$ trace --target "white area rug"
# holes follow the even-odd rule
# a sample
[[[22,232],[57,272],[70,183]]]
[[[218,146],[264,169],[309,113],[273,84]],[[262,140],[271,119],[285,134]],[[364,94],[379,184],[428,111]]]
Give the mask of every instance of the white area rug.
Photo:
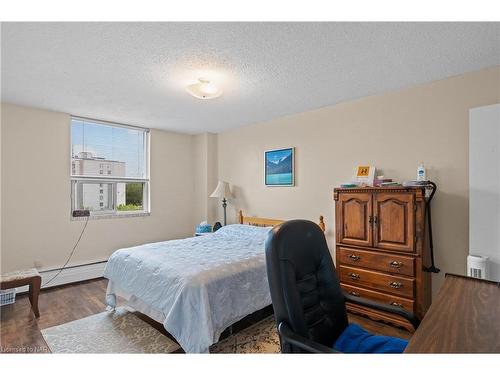
[[[170,353],[179,349],[179,345],[148,324],[124,309],[118,309],[114,312],[108,311],[81,319],[45,329],[41,332],[52,353]]]
[[[41,332],[52,353],[171,353],[179,349],[179,345],[151,326],[124,308],[120,308],[113,312],[104,312],[81,319],[45,329]],[[273,316],[271,316],[211,346],[210,353],[280,353],[279,340]]]
[[[280,344],[274,316],[270,316],[255,324],[235,334],[230,336],[223,340],[215,344],[210,347],[210,353],[226,353],[249,354],[280,353]]]

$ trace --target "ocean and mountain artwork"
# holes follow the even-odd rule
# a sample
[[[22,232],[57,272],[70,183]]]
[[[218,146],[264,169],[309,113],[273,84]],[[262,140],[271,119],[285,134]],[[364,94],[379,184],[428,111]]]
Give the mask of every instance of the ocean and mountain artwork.
[[[268,186],[294,186],[294,148],[285,148],[287,149],[282,149],[267,151],[265,153],[265,184]]]

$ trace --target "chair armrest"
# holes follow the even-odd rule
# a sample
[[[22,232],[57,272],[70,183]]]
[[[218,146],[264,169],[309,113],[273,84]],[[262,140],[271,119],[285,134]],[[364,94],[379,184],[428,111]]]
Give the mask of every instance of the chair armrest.
[[[290,327],[284,322],[280,322],[278,326],[278,331],[282,340],[287,343],[295,346],[308,352],[313,353],[341,353],[331,348],[299,335],[292,331]]]
[[[365,298],[357,297],[344,293],[345,301],[359,305],[375,309],[390,313],[396,314],[404,318],[410,322],[416,330],[420,324],[420,320],[416,317],[414,313],[407,311],[400,307],[383,304],[378,303]]]

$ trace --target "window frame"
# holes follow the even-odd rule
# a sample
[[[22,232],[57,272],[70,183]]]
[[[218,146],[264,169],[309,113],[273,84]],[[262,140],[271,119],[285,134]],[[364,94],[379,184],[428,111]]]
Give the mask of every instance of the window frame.
[[[69,167],[71,190],[71,206],[70,217],[73,219],[79,219],[73,216],[73,212],[78,206],[78,199],[77,188],[79,183],[94,183],[111,184],[112,194],[112,210],[90,211],[90,218],[124,217],[149,215],[151,211],[150,196],[150,136],[151,132],[149,128],[141,127],[77,116],[70,116],[70,134]],[[72,161],[73,157],[72,150],[73,146],[72,135],[72,120],[88,121],[99,125],[126,128],[143,132],[144,140],[144,177],[112,177],[107,174],[88,176],[73,174],[73,165]],[[143,209],[132,211],[119,211],[116,202],[116,191],[118,183],[143,183]]]

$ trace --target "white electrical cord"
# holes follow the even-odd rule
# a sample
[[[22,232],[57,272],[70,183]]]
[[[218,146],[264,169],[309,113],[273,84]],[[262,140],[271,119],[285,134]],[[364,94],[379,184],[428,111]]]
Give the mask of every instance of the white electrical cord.
[[[87,218],[85,222],[85,224],[79,236],[79,237],[74,246],[62,268],[60,268],[59,272],[48,281],[44,283],[41,287],[44,287],[54,280],[57,276],[58,277],[65,268],[71,259],[83,235],[86,229],[89,219],[90,216],[87,216]]]

